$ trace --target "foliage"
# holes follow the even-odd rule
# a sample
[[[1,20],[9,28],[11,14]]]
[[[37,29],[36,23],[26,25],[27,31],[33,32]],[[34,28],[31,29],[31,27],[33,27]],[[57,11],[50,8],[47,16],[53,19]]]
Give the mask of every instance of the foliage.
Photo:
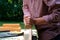
[[[11,20],[16,21],[14,20],[19,21],[17,20],[21,21],[23,17],[22,6],[22,0],[0,0],[0,19],[5,20]]]

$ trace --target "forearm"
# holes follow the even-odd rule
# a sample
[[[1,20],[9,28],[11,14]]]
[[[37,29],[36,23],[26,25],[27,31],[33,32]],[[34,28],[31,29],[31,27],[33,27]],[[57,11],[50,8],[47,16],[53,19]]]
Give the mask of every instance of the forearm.
[[[37,18],[33,19],[34,24],[40,25],[44,24],[48,24],[50,21],[54,21],[53,20],[56,16],[58,14],[53,13],[52,14],[46,15],[39,18]]]
[[[33,19],[33,24],[38,25],[47,24],[47,21],[41,17],[39,18],[37,18]]]

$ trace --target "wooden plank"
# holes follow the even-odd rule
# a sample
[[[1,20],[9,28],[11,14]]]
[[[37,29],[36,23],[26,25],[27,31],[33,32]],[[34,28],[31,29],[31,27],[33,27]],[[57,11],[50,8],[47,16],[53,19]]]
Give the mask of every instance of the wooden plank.
[[[20,24],[3,24],[2,28],[1,26],[0,29],[1,30],[10,30],[11,32],[15,31],[20,32],[21,31],[21,27]]]

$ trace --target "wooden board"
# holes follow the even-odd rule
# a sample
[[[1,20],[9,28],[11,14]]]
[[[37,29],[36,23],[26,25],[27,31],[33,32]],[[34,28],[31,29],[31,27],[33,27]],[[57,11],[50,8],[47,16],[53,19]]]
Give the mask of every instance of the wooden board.
[[[20,24],[3,24],[2,28],[1,26],[0,29],[1,30],[10,30],[11,32],[15,31],[20,32],[21,31],[21,27]]]

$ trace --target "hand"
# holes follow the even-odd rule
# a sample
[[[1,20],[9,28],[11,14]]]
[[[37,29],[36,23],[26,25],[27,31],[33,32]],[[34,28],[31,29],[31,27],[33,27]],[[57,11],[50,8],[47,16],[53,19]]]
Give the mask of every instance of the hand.
[[[32,27],[31,18],[27,16],[25,17],[24,18],[24,23],[26,28],[31,28]]]

